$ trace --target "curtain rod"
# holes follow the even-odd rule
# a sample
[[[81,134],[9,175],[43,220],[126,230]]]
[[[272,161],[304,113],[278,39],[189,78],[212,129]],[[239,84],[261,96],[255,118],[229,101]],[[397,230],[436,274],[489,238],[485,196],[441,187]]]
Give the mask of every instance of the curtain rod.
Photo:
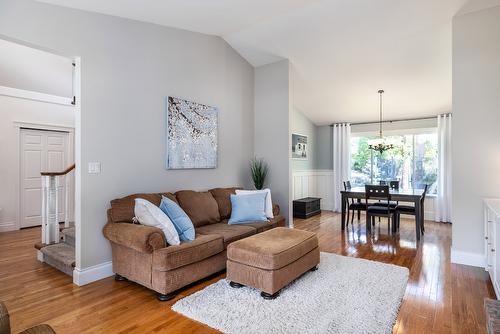
[[[416,118],[403,119],[389,120],[385,120],[381,122],[383,123],[393,123],[398,122],[415,121],[420,120],[437,119],[438,115],[434,116],[432,116]],[[351,125],[364,125],[373,124],[377,124],[381,121],[373,121],[369,122],[361,122],[355,123],[343,122],[339,122],[342,124],[348,123]],[[442,115],[452,115],[452,113],[446,113]],[[330,125],[332,128],[335,124],[339,124],[335,123]]]

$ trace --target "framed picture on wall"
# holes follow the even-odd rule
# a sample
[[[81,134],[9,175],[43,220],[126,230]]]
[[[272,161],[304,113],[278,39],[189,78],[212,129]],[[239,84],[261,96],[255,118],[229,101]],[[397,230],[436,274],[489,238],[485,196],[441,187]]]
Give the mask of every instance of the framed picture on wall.
[[[167,99],[167,144],[166,165],[167,169],[193,169],[216,168],[217,164],[218,128],[218,108],[183,99],[169,96]]]
[[[292,159],[308,160],[308,137],[304,135],[296,134],[292,134],[292,140],[291,155]]]

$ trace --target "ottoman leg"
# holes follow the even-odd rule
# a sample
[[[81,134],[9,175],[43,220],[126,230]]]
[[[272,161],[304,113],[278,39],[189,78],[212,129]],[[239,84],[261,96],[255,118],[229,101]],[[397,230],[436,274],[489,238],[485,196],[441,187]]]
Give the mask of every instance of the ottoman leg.
[[[279,296],[280,291],[275,292],[277,293],[271,294],[267,293],[262,291],[261,293],[261,297],[262,297],[267,300],[272,300]]]
[[[245,286],[241,284],[233,281],[232,281],[229,283],[232,288],[240,288]]]
[[[314,266],[314,267],[310,269],[310,271],[314,271],[318,270],[318,265]]]

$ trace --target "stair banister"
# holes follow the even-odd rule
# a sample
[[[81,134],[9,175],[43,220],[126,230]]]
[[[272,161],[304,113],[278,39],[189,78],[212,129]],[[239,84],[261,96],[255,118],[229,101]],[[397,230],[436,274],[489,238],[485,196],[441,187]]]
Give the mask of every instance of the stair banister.
[[[59,224],[58,213],[59,207],[58,192],[60,177],[65,177],[65,227],[69,227],[69,180],[68,173],[75,169],[75,164],[73,164],[63,171],[49,172],[41,172],[42,194],[42,244],[58,243],[60,239],[59,236]]]

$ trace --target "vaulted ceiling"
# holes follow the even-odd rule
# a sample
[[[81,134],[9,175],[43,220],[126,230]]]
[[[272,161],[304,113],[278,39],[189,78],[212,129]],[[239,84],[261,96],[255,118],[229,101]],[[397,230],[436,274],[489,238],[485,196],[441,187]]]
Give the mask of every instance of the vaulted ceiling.
[[[219,36],[223,38],[255,67],[286,58],[291,62],[294,106],[318,125],[341,121],[367,121],[376,120],[378,116],[378,89],[385,89],[385,119],[394,119],[429,116],[451,111],[452,18],[462,7],[467,0],[250,0],[106,0],[42,0],[48,3],[134,19]]]

